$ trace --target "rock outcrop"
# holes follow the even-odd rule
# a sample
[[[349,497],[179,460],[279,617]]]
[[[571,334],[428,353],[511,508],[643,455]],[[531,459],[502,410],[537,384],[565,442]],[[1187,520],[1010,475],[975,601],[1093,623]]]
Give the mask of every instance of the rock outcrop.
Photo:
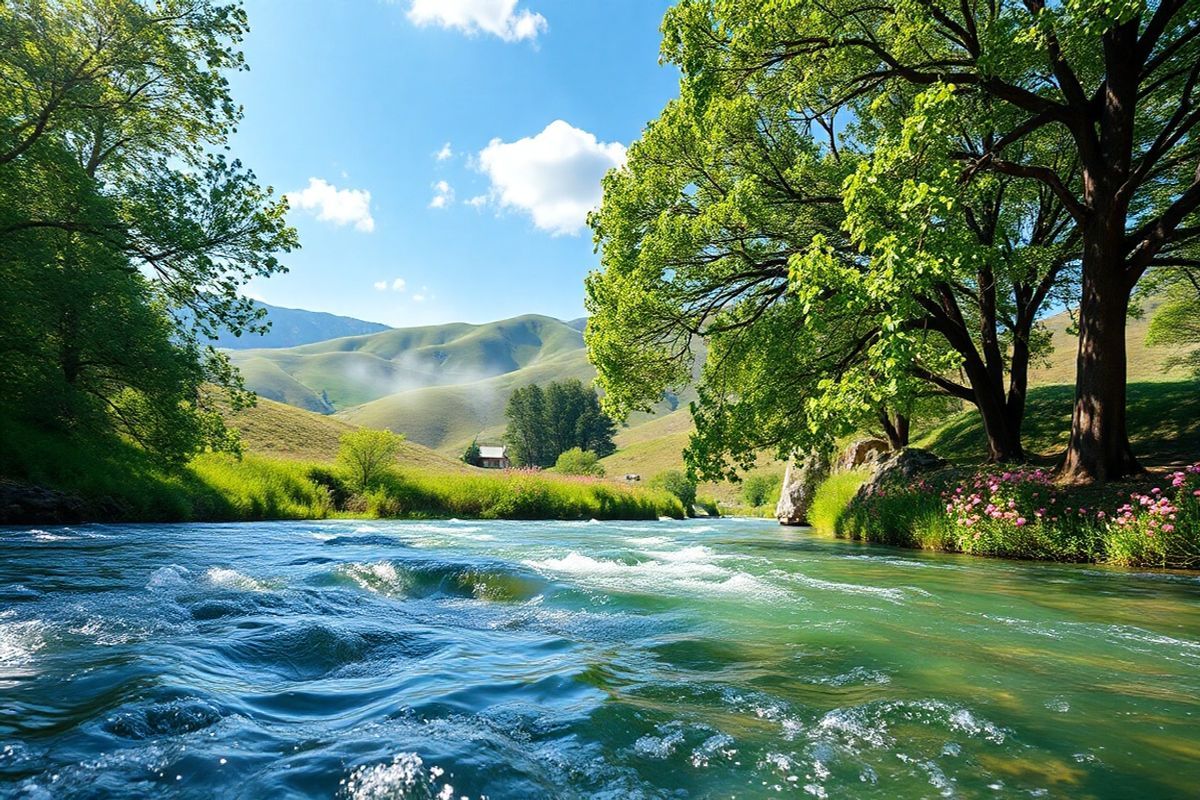
[[[80,522],[85,516],[86,510],[84,504],[78,497],[59,491],[30,485],[0,480],[0,524],[54,524]]]
[[[842,472],[857,469],[891,451],[889,443],[885,440],[877,438],[864,438],[851,443],[842,453],[836,465],[836,470]]]
[[[816,489],[828,475],[830,470],[830,457],[823,451],[813,451],[799,465],[794,458],[789,461],[785,474],[781,492],[781,496],[776,508],[776,517],[781,525],[797,526],[808,524],[808,514]]]
[[[860,487],[855,498],[856,502],[878,493],[886,486],[912,485],[920,476],[946,467],[948,462],[931,452],[920,448],[905,448],[898,451],[891,451],[878,456],[868,464],[873,470],[872,474]]]

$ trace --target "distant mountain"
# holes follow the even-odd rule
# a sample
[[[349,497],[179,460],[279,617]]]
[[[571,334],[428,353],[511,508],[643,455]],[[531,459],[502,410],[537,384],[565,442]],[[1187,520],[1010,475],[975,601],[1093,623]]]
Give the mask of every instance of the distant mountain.
[[[225,333],[214,343],[219,347],[231,349],[268,348],[285,348],[349,336],[357,336],[390,330],[389,326],[348,317],[319,312],[275,306],[255,301],[255,305],[266,310],[272,328],[263,336],[247,334],[238,337]]]

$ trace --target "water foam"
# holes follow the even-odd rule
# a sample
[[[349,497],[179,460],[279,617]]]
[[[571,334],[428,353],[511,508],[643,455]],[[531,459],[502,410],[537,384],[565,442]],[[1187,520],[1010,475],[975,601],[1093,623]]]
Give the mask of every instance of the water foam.
[[[203,577],[206,582],[214,586],[240,591],[253,592],[262,592],[269,591],[271,587],[268,583],[256,579],[232,569],[215,567],[206,570]]]
[[[754,599],[772,599],[788,596],[784,590],[751,575],[715,564],[708,548],[683,548],[668,558],[660,552],[658,557],[634,563],[592,557],[573,551],[563,557],[524,561],[526,565],[544,573],[570,576],[585,584],[598,588],[622,591],[632,590],[658,592],[665,589],[691,593],[698,592],[712,592],[732,594]]]

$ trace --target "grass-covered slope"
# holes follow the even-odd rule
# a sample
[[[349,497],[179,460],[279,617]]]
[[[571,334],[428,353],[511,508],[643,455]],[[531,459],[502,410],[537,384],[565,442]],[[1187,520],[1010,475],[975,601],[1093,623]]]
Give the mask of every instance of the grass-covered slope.
[[[1128,389],[1128,428],[1135,454],[1147,465],[1157,467],[1182,466],[1200,460],[1200,382],[1185,380],[1181,381],[1153,381],[1130,383]],[[1030,457],[1047,463],[1059,457],[1067,446],[1074,393],[1072,385],[1038,386],[1029,393],[1025,426],[1023,430],[1026,449]],[[957,463],[979,463],[986,459],[986,443],[979,415],[969,407],[922,436],[915,443]]]
[[[294,460],[329,462],[335,459],[339,449],[341,436],[357,427],[340,419],[303,410],[259,397],[256,405],[238,412],[226,414],[226,423],[239,431],[245,451],[251,454]],[[415,442],[404,441],[397,462],[404,468],[443,473],[447,472],[478,473],[477,469],[466,465],[456,459],[445,457]]]
[[[235,364],[246,367],[247,385],[260,395],[314,410],[343,410],[395,394],[433,387],[473,383],[530,368],[549,360],[575,365],[586,364],[582,333],[563,322],[545,316],[529,315],[482,325],[454,324],[388,330],[370,335],[342,338],[291,348],[243,350],[230,354]],[[332,409],[323,406],[322,397],[327,397]]]

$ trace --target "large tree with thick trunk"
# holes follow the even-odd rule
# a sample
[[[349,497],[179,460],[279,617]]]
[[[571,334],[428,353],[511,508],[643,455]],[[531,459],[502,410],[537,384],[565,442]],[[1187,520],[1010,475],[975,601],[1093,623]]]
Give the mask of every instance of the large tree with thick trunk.
[[[1176,264],[1176,251],[1199,236],[1200,146],[1195,134],[1200,121],[1200,3],[1195,0],[1128,1],[1072,0],[1047,5],[1043,0],[920,0],[886,3],[863,0],[684,0],[669,12],[665,30],[691,72],[709,80],[767,81],[785,87],[794,106],[821,111],[831,126],[862,116],[915,88],[950,86],[956,98],[975,105],[999,134],[982,142],[967,143],[958,153],[963,181],[992,173],[1039,184],[1055,194],[1079,231],[1081,266],[1077,384],[1070,442],[1062,468],[1065,479],[1082,482],[1115,478],[1139,470],[1126,433],[1125,321],[1132,289],[1148,269]],[[1070,154],[1068,170],[1043,160],[1044,148],[1021,146],[1046,135],[1058,137]]]
[[[865,136],[796,111],[772,82],[699,82],[686,73],[681,93],[630,149],[628,164],[606,177],[603,206],[591,219],[605,268],[588,278],[588,346],[610,409],[619,414],[655,403],[664,391],[694,378],[693,356],[706,353],[693,412],[697,428],[688,452],[690,465],[708,477],[725,476],[751,464],[756,453],[769,449],[782,456],[861,426],[880,425],[895,444],[906,443],[907,414],[946,394],[975,405],[983,418],[991,461],[1021,460],[1021,431],[1029,365],[1048,341],[1038,325],[1039,312],[1070,283],[1078,252],[1071,222],[1054,193],[998,175],[963,185],[945,136],[929,133],[953,129],[962,141],[984,141],[990,134],[959,107],[915,92],[896,100],[900,109],[922,104],[922,127],[914,131],[911,116],[881,109],[870,118],[876,150],[866,154],[844,145]]]

